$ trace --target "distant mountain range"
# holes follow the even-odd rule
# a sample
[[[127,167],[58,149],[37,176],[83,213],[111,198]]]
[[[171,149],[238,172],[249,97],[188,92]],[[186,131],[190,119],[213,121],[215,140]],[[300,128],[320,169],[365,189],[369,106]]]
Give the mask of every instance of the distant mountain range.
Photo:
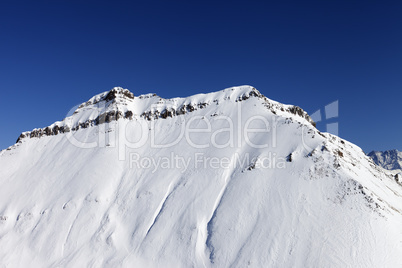
[[[393,149],[395,150],[379,151],[373,151],[368,154],[369,158],[370,156],[376,164],[388,170],[401,170],[402,168],[402,152],[398,152],[400,151]]]

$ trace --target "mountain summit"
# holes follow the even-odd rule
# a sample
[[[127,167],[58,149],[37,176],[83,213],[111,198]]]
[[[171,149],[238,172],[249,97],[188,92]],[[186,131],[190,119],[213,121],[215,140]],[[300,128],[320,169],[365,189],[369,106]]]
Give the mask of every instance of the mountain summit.
[[[359,147],[331,134],[318,131],[309,115],[297,106],[281,104],[265,97],[253,87],[241,86],[207,94],[201,94],[183,98],[164,99],[154,94],[136,96],[126,89],[116,88],[93,97],[72,110],[66,118],[49,126],[21,133],[16,144],[0,152],[0,242],[0,261],[5,266],[55,267],[59,266],[174,267],[400,267],[402,248],[402,187],[396,179],[377,166]]]
[[[116,87],[107,92],[102,93],[95,96],[78,106],[72,116],[67,117],[61,122],[57,122],[48,127],[27,132],[22,133],[16,142],[18,143],[26,137],[30,138],[35,137],[50,136],[77,130],[105,123],[109,123],[123,118],[131,120],[137,120],[143,118],[149,120],[177,116],[200,109],[206,108],[209,104],[215,104],[232,99],[236,102],[242,101],[252,97],[256,97],[264,101],[264,106],[274,113],[294,115],[305,119],[315,126],[314,121],[309,117],[307,113],[297,106],[280,104],[265,97],[255,88],[248,86],[234,87],[217,92],[208,94],[201,94],[186,98],[163,99],[155,94],[151,94],[141,95],[137,97],[127,89]]]

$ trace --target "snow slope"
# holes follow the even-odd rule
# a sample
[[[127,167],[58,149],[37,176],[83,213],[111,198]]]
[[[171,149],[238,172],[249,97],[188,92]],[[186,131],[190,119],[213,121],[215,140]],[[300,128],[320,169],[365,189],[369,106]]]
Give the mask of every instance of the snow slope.
[[[402,187],[394,178],[386,174],[358,147],[333,135],[319,132],[308,115],[298,107],[278,103],[268,99],[250,86],[228,88],[215,93],[197,95],[186,98],[164,99],[152,94],[137,96],[119,87],[95,96],[81,106],[69,117],[48,127],[23,133],[16,144],[0,153],[0,267],[216,267],[401,267]]]

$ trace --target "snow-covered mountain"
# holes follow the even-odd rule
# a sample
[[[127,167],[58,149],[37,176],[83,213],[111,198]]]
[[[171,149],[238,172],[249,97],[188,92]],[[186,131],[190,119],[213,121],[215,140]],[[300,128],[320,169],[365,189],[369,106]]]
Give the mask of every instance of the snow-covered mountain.
[[[373,151],[368,154],[369,158],[370,156],[376,164],[388,170],[401,170],[402,168],[402,152],[400,152],[394,149],[395,150],[379,151]]]
[[[331,134],[318,132],[311,119],[301,108],[272,101],[252,87],[243,86],[184,98],[164,99],[154,94],[136,96],[128,90],[117,88],[95,96],[81,105],[68,117],[47,127],[22,133],[16,144],[0,152],[0,263],[4,267],[202,267],[402,267],[402,237],[402,185],[380,168],[358,147]]]

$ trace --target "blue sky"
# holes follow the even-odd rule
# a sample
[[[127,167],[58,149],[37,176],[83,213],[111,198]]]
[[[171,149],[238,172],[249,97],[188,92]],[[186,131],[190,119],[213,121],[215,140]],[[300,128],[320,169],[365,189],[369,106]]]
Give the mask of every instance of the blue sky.
[[[229,1],[225,2],[207,1],[136,1],[132,2],[98,1],[1,1],[0,6],[0,59],[1,119],[0,150],[13,144],[21,132],[49,125],[64,118],[71,107],[115,86],[127,87],[136,95],[152,92],[167,98],[220,90],[227,87],[246,84],[254,86],[270,99],[297,105],[312,113],[339,99],[339,117],[329,121],[339,123],[339,135],[363,148],[367,152],[373,150],[402,149],[402,106],[402,1]],[[318,126],[325,131],[325,122]]]

